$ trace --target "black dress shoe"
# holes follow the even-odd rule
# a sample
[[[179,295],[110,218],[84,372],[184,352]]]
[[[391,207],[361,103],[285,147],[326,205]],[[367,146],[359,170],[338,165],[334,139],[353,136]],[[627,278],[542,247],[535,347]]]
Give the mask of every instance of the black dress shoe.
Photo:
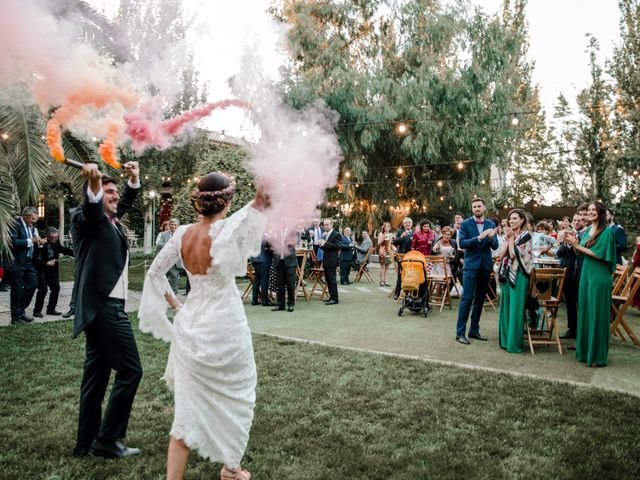
[[[289,305],[287,308],[287,311],[290,312],[294,312],[294,307],[293,305]]]
[[[325,305],[335,305],[339,303],[338,301],[334,300],[330,300],[329,302],[325,302]]]
[[[30,317],[25,314],[23,314],[21,318],[26,323],[30,323],[34,321],[34,318],[32,317]],[[42,316],[41,313],[40,315]]]
[[[559,339],[576,339],[576,333],[573,332],[569,330],[567,330],[564,334],[560,335]]]
[[[470,345],[470,343],[468,339],[464,336],[456,336],[456,341],[462,344],[466,345]]]
[[[482,341],[488,341],[488,338],[483,336],[479,333],[475,333],[477,334],[469,334],[468,337],[474,339]]]
[[[89,455],[90,450],[89,448],[75,447],[72,453],[73,458],[74,457],[79,458],[85,457]]]
[[[33,317],[39,318],[43,318],[43,314],[40,312],[33,312]]]
[[[68,310],[66,313],[61,316],[66,319],[71,317],[74,316],[75,312],[73,309]]]
[[[16,325],[28,323],[24,321],[22,317],[18,317],[14,319],[13,317],[11,320],[11,325]]]
[[[281,311],[285,310],[285,307],[283,306],[275,306],[275,307],[270,310],[273,311]]]
[[[262,303],[262,306],[267,307],[269,307],[275,305],[271,302],[269,301],[265,303]]]
[[[46,315],[57,316],[61,316],[62,314],[61,312],[54,310],[50,310],[52,311],[47,311]]]
[[[254,306],[260,305],[260,302],[254,301],[253,302],[252,300],[251,305]]]
[[[89,453],[92,455],[107,458],[125,458],[139,455],[141,453],[140,449],[127,447],[122,441],[118,440],[104,443],[96,439],[93,442]]]

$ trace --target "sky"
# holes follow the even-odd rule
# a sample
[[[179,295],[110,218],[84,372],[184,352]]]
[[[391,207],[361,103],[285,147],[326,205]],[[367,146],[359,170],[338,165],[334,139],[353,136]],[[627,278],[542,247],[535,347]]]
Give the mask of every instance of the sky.
[[[535,63],[533,80],[540,85],[542,103],[548,119],[552,116],[554,103],[561,92],[574,104],[575,95],[589,83],[589,71],[586,34],[591,33],[599,40],[601,48],[600,59],[611,58],[615,44],[619,39],[619,14],[616,0],[529,0],[527,10],[530,44],[528,58]],[[265,69],[274,77],[283,58],[276,48],[279,37],[266,12],[273,0],[184,0],[183,6],[187,14],[198,13],[189,40],[193,46],[197,65],[210,87],[210,101],[216,101],[231,96],[225,81],[239,70],[239,60],[244,49],[249,45],[260,50]],[[252,125],[241,111],[231,110],[214,113],[206,123],[207,128],[236,136],[251,138],[254,134]],[[496,13],[501,7],[502,0],[471,0],[472,4],[477,5],[490,15]],[[89,0],[93,5],[111,15],[117,10],[118,0]]]

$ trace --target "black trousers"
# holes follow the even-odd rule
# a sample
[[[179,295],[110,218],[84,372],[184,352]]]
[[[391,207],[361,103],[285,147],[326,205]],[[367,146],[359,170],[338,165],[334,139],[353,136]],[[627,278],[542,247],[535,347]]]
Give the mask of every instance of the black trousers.
[[[342,283],[346,283],[349,281],[349,277],[351,269],[351,263],[352,259],[349,259],[345,261],[340,260],[340,282]]]
[[[124,300],[110,298],[94,320],[85,330],[86,340],[86,354],[80,398],[79,422],[76,451],[88,450],[93,440],[98,438],[104,441],[111,441],[125,437],[132,405],[142,374],[142,370],[136,344],[129,320],[124,310]],[[111,370],[116,370],[115,378],[104,415],[101,415],[101,406],[109,381]]]
[[[324,266],[324,272],[329,294],[329,299],[338,302],[338,291],[336,278],[336,274],[337,266],[327,267],[329,266]]]
[[[578,295],[579,279],[572,279],[568,275],[563,286],[563,291],[567,313],[568,330],[574,334],[577,332],[577,307]]]
[[[16,320],[25,314],[25,310],[30,304],[36,289],[38,281],[37,278],[37,273],[33,265],[30,262],[25,265],[17,267],[16,271],[5,271],[8,277],[8,281],[11,287],[10,292],[10,302],[11,318]]]
[[[50,292],[49,301],[47,307],[47,312],[51,312],[55,310],[57,306],[60,289],[59,278],[59,272],[56,270],[47,270],[38,270],[38,285],[35,304],[34,308],[34,312],[42,312],[42,310],[48,289]]]
[[[287,305],[291,306],[295,305],[296,273],[296,266],[285,266],[285,262],[280,259],[276,265],[276,288],[277,305],[284,308],[285,302],[285,288],[286,286],[287,300]]]
[[[264,262],[253,263],[255,275],[253,283],[252,296],[252,303],[258,303],[260,297],[263,304],[269,304],[269,298],[268,290],[269,282],[269,275],[270,263]]]

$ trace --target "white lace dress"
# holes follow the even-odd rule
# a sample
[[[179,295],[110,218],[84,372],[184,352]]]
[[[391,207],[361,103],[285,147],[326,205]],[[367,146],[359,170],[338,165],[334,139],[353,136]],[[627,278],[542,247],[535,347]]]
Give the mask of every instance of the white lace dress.
[[[248,257],[259,253],[266,217],[249,204],[230,217],[213,223],[210,230],[212,264],[206,275],[193,275],[187,271],[192,290],[171,324],[166,314],[168,306],[163,294],[172,292],[165,274],[181,257],[182,238],[189,225],[179,228],[171,239],[157,255],[146,276],[139,310],[140,330],[171,343],[164,379],[174,392],[175,414],[170,434],[212,461],[222,462],[233,468],[238,467],[243,456],[248,440],[255,402],[256,372],[251,336],[240,295],[235,283],[235,277],[245,275]]]

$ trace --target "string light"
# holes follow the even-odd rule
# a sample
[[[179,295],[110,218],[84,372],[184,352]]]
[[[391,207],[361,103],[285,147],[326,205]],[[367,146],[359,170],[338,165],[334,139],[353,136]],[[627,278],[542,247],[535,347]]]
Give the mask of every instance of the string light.
[[[409,129],[407,124],[401,122],[397,124],[396,129],[397,133],[400,135],[405,135],[407,134]]]
[[[458,170],[463,170],[464,168],[464,163],[461,161],[457,163],[457,166],[456,166]]]
[[[92,142],[96,142],[98,141],[97,137],[93,136],[92,135],[91,140]]]
[[[401,166],[397,168],[397,173],[398,175],[402,175],[404,171],[402,167]]]
[[[511,125],[514,126],[514,127],[519,125],[519,121],[518,117],[514,115],[511,120]]]
[[[399,188],[400,186],[400,184],[398,183],[396,183],[396,188]]]
[[[439,180],[439,182],[438,180],[436,184],[439,188],[443,187],[443,181]]]
[[[9,138],[9,133],[8,135],[5,131],[5,133],[2,133],[1,136],[3,140],[8,140]]]
[[[350,171],[346,171],[345,173],[345,177],[348,178],[350,178],[351,174]]]

